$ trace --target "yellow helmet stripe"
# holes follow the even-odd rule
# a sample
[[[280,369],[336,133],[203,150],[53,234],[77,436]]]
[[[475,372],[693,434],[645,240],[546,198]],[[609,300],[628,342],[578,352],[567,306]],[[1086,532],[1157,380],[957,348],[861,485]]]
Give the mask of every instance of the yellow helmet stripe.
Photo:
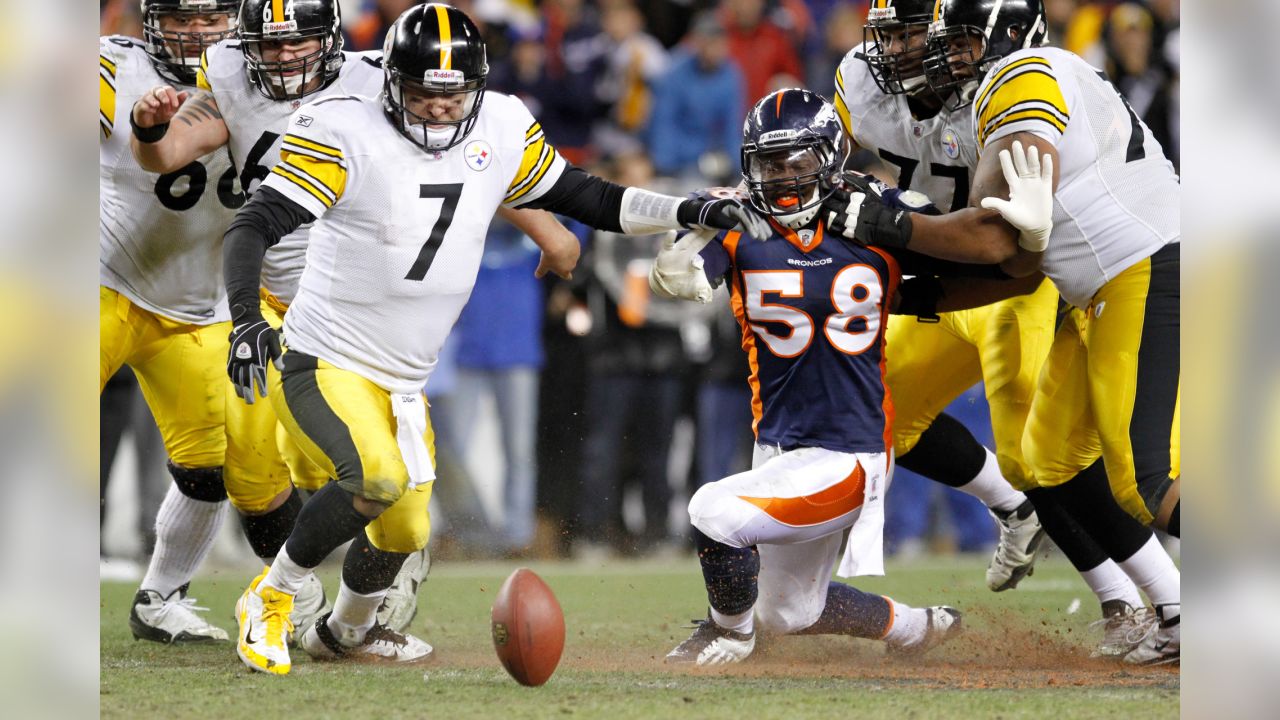
[[[943,0],[935,0],[935,6],[933,14],[933,21],[938,22],[941,18],[941,14],[942,4]]]
[[[272,21],[276,23],[285,21],[284,12],[284,4],[285,0],[272,0]]]
[[[440,39],[441,43],[440,58],[440,69],[451,69],[451,33],[449,19],[447,11],[447,6],[443,4],[436,4],[435,8],[440,28]]]

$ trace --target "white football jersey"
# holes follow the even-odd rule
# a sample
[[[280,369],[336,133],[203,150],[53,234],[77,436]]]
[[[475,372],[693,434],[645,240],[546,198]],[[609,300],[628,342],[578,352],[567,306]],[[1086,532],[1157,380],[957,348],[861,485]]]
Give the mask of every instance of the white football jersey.
[[[239,183],[247,198],[264,181],[278,158],[289,117],[303,103],[329,97],[352,95],[374,95],[381,91],[384,76],[379,52],[347,53],[337,79],[325,88],[298,101],[276,100],[267,97],[248,78],[244,56],[239,40],[228,40],[206,49],[197,83],[201,88],[212,92],[229,132],[229,148],[239,175]],[[287,306],[296,294],[305,258],[310,226],[303,226],[268,251],[263,262],[262,286]]]
[[[1098,289],[1113,277],[1167,244],[1180,241],[1180,183],[1160,144],[1101,73],[1074,54],[1057,48],[1036,48],[1015,52],[991,69],[980,84],[972,108],[979,151],[993,141],[1017,132],[1029,132],[1057,146],[1059,184],[1054,200],[1054,225],[1042,267],[1068,302],[1084,309]]]
[[[234,173],[226,149],[220,149],[172,173],[161,175],[142,170],[130,150],[129,114],[135,102],[155,86],[170,83],[157,73],[140,40],[114,36],[100,38],[100,283],[124,295],[137,306],[179,322],[205,325],[229,319],[222,273],[222,236],[244,199],[233,188]]]
[[[474,129],[462,143],[443,153],[428,153],[398,132],[385,117],[381,96],[327,98],[302,107],[291,118],[283,142],[281,160],[264,182],[316,215],[299,290],[285,318],[284,335],[288,346],[364,376],[390,392],[417,393],[423,388],[445,340],[469,298],[480,266],[488,226],[499,205],[519,206],[542,196],[559,178],[568,165],[545,139],[538,123],[518,98],[486,91]]]
[[[930,119],[915,119],[909,108],[906,96],[885,94],[877,85],[865,61],[855,56],[866,48],[859,45],[845,56],[836,72],[836,97],[834,103],[847,133],[861,147],[875,152],[893,172],[897,186],[923,193],[943,212],[966,208],[977,159],[971,112],[966,108],[952,113],[944,109]]]

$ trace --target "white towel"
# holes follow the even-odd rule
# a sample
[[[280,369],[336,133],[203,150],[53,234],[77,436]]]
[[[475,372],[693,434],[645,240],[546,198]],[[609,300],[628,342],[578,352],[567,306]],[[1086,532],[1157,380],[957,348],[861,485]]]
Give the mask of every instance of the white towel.
[[[851,528],[838,572],[839,576],[847,578],[857,576],[884,575],[883,552],[884,506],[884,496],[887,488],[886,475],[879,473],[867,473],[863,504],[858,517]]]
[[[427,427],[426,400],[421,394],[407,394],[391,393],[393,415],[397,422],[396,439],[409,474],[408,490],[432,481],[436,478],[429,450],[424,440]]]

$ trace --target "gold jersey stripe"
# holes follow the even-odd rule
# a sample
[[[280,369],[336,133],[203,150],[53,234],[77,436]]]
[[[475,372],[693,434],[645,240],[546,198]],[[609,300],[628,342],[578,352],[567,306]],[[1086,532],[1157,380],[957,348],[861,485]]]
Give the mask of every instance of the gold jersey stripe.
[[[851,118],[848,108],[841,94],[837,93],[835,97],[834,105],[841,123],[847,135],[853,137]]]
[[[116,72],[116,65],[104,55],[100,55],[100,67],[106,70],[109,75],[114,79]]]
[[[342,151],[336,148],[313,141],[293,133],[289,133],[284,136],[283,142],[291,143],[324,155],[340,160],[344,158]]]
[[[1043,104],[1047,115],[1049,109],[1055,111],[1064,125],[1070,114],[1060,87],[1054,77],[1036,68],[1009,78],[988,95],[985,104],[980,105],[977,114],[978,118],[979,138],[982,143],[995,129],[996,121],[1014,108],[1028,103]]]
[[[109,80],[100,73],[99,93],[100,97],[100,123],[107,139],[111,136],[114,128],[116,105],[116,90]]]
[[[317,199],[327,208],[332,207],[335,201],[325,194],[308,180],[292,172],[282,164],[275,166],[271,172],[287,179],[295,185],[301,188]]]
[[[539,123],[535,121],[528,129],[526,133],[526,140],[531,139],[536,133],[541,132],[541,128]]]
[[[513,202],[524,196],[538,184],[553,164],[557,154],[555,150],[549,145],[543,145],[543,155],[536,166],[522,182],[515,183],[513,189],[505,198],[503,202]]]
[[[1052,77],[1052,68],[1044,58],[1033,56],[1016,61],[998,71],[986,82],[986,88],[982,90],[975,104],[978,108],[985,104],[989,95],[998,87],[1005,77],[1017,69],[1026,67],[1030,65],[1038,65]]]
[[[317,191],[326,198],[329,204],[335,202],[337,198],[334,194],[323,182],[295,164],[287,160],[281,162],[278,166],[285,172],[307,183],[311,189]]]
[[[1066,129],[1065,124],[1052,114],[1042,109],[1036,109],[1032,108],[1013,112],[1003,117],[992,126],[986,129],[979,140],[980,144],[985,146],[986,140],[990,135],[1006,125],[1029,120],[1042,121],[1054,127],[1058,133],[1064,133]]]
[[[447,10],[447,6],[443,4],[437,4],[435,8],[439,26],[441,46],[440,55],[440,69],[451,69],[451,57],[452,45],[451,30]]]
[[[296,170],[300,174],[321,186],[331,194],[335,200],[343,195],[347,172],[342,165],[334,161],[317,159],[309,155],[300,154],[281,150],[282,164]]]
[[[842,68],[838,67],[836,71],[835,82],[839,92],[838,94],[843,94],[844,90]]]

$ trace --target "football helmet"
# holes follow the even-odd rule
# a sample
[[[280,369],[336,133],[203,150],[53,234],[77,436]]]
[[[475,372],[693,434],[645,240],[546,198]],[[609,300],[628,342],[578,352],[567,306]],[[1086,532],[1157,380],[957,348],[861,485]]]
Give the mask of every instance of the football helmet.
[[[145,48],[159,74],[170,82],[190,86],[195,85],[202,54],[207,47],[235,35],[239,0],[141,0],[141,15]],[[189,29],[162,28],[162,18],[175,18]],[[195,21],[199,18],[204,18],[208,26],[225,25],[219,29],[198,29],[202,26]]]
[[[878,87],[886,94],[918,94],[929,90],[924,75],[923,61],[926,55],[926,38],[936,0],[872,0],[864,30],[863,50],[854,56],[866,63]]]
[[[265,96],[273,100],[296,100],[326,87],[337,77],[343,61],[340,7],[337,0],[243,0],[238,33],[245,58],[248,78]],[[305,55],[281,60],[268,60],[264,53],[264,43],[296,43],[312,39],[320,40],[318,49]]]
[[[425,150],[440,152],[460,144],[474,128],[482,105],[488,71],[486,47],[478,29],[466,14],[446,4],[431,3],[412,7],[400,16],[390,28],[384,40],[384,108],[391,123],[404,135]],[[459,102],[460,116],[450,119],[422,116],[413,111],[405,98],[406,92],[419,97],[431,97],[446,101],[451,98]]]
[[[751,207],[793,229],[798,229],[810,223],[833,190],[832,181],[842,170],[848,155],[848,147],[835,107],[821,96],[806,90],[794,88],[773,92],[759,101],[749,113],[744,124],[741,162]]]
[[[1047,40],[1047,27],[1042,0],[938,0],[928,35],[928,52],[925,62],[926,79],[935,92],[946,100],[947,106],[954,110],[970,104],[980,82],[988,69],[1001,59],[1019,50],[1039,46]]]

